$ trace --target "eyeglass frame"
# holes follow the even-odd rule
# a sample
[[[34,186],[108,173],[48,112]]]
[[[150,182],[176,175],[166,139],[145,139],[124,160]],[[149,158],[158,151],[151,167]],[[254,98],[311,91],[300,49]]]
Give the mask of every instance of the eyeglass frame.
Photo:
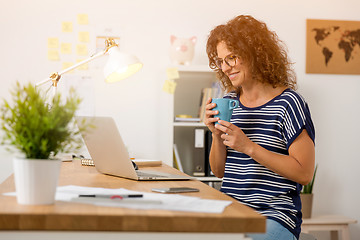
[[[219,68],[217,69],[222,69],[222,66],[224,62],[230,67],[234,67],[236,65],[236,61],[239,57],[238,56],[233,54],[230,54],[225,57],[225,58],[220,60],[220,58],[217,58],[215,61],[215,65]],[[232,64],[229,63],[229,58],[230,58],[234,59],[234,63]],[[218,63],[221,61],[221,64]]]

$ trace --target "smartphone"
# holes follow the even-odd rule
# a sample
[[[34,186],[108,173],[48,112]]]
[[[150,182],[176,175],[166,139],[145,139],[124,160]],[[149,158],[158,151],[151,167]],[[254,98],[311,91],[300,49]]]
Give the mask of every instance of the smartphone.
[[[151,190],[155,192],[166,193],[176,193],[193,192],[199,192],[199,189],[186,187],[174,187],[170,188],[154,188]]]

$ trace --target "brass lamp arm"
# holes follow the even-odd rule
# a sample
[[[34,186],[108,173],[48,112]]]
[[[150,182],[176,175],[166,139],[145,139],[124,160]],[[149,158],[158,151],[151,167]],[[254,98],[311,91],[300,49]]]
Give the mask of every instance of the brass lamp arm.
[[[89,62],[106,54],[111,47],[118,46],[112,38],[107,38],[105,41],[105,45],[106,45],[105,49],[101,52],[94,54],[88,58],[70,67],[59,72],[55,72],[51,74],[49,78],[43,80],[35,84],[37,85],[34,86],[40,86],[46,83],[51,81],[53,82],[52,86],[57,87],[57,84],[60,79],[62,75],[75,69],[80,66]]]
[[[53,86],[56,87],[57,85],[57,83],[60,79],[62,75],[75,69],[80,66],[93,60],[105,54],[106,53],[105,49],[104,51],[97,53],[82,61],[59,72],[55,72],[51,74],[49,78],[45,79],[44,80],[37,83],[36,82],[36,86],[40,86],[46,83],[51,81],[53,82]]]

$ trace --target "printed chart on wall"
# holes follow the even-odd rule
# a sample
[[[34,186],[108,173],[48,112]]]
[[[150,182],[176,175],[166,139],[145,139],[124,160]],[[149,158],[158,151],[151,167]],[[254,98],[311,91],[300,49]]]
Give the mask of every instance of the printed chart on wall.
[[[360,74],[360,21],[321,20],[307,19],[307,32],[306,67],[306,72],[309,73],[344,74]]]

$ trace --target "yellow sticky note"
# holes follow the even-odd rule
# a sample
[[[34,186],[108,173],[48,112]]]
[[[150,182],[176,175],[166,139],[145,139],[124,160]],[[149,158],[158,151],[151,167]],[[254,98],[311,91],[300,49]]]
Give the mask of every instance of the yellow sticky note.
[[[72,47],[71,43],[61,43],[61,53],[64,54],[71,54],[72,52]]]
[[[88,70],[88,63],[86,63],[82,65],[77,68],[79,70]],[[84,60],[85,59],[77,59],[77,63],[78,63]]]
[[[177,68],[167,68],[167,75],[168,79],[178,79],[179,77],[179,73]]]
[[[88,23],[88,15],[86,14],[78,14],[77,16],[77,20],[79,25],[87,25]]]
[[[63,62],[62,65],[62,70],[64,70],[74,65],[74,63],[70,62]],[[75,70],[72,70],[68,73],[71,73]]]
[[[78,36],[79,42],[89,42],[90,38],[89,36],[89,32],[79,32]]]
[[[49,49],[48,52],[48,59],[52,61],[57,61],[61,58],[59,58],[59,54],[58,50],[53,50]]]
[[[88,54],[87,45],[83,44],[77,44],[77,55],[83,56],[87,56]]]
[[[62,32],[72,32],[73,30],[73,26],[72,22],[62,22]]]
[[[167,93],[172,94],[174,94],[176,87],[176,82],[172,80],[166,80],[163,86],[163,89],[162,90]]]
[[[57,38],[48,38],[48,48],[59,48],[59,39]]]

